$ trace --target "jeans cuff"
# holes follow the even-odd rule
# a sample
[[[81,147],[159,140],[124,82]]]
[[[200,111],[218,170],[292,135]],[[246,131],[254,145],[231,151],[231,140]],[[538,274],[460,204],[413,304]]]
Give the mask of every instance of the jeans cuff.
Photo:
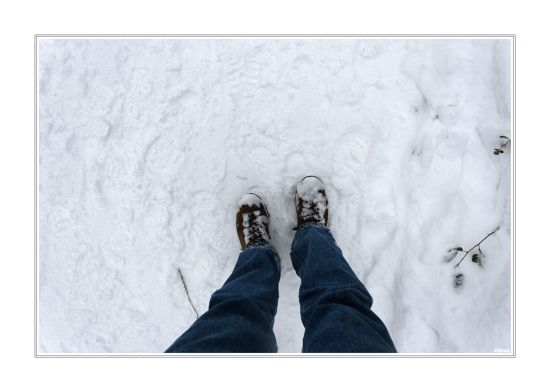
[[[261,248],[269,250],[274,254],[275,258],[275,265],[278,272],[280,273],[281,267],[281,262],[280,257],[275,247],[271,244],[267,242],[261,242],[257,243],[253,243],[249,245],[243,250],[241,251],[243,252],[249,249]]]
[[[323,224],[315,223],[306,223],[299,226],[296,231],[294,238],[291,245],[291,252],[294,250],[297,242],[301,241],[307,231],[317,229],[324,233],[328,234],[328,235],[334,242],[334,238],[329,228]]]
[[[305,223],[301,225],[296,229],[296,234],[297,234],[303,231],[314,227],[326,230],[329,234],[330,233],[330,229],[326,226],[324,224],[318,223]]]

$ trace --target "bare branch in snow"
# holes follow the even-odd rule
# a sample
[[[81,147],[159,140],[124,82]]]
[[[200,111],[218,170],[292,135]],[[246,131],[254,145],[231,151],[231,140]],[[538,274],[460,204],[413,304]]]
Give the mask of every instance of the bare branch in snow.
[[[187,286],[182,272],[180,268],[178,268],[179,275],[185,290],[188,300],[195,313],[197,318],[199,317],[198,311],[196,309],[192,301],[191,300]]]
[[[480,244],[484,241],[490,236],[494,234],[495,232],[499,230],[500,226],[498,227],[490,233],[486,235],[483,239],[466,251],[464,251],[464,254],[460,260],[455,266],[456,269],[460,264],[470,252],[476,248],[478,248],[481,254],[481,251]]]

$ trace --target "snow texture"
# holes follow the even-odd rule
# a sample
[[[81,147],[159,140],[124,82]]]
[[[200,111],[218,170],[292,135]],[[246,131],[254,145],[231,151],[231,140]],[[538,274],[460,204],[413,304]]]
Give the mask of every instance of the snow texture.
[[[201,314],[207,310],[210,295],[223,284],[235,264],[240,248],[235,229],[236,203],[245,192],[257,192],[270,209],[272,238],[283,259],[279,306],[274,328],[280,352],[300,352],[304,329],[299,318],[298,279],[290,263],[289,253],[295,221],[294,194],[297,181],[310,173],[322,178],[328,191],[331,230],[353,270],[375,298],[373,310],[384,320],[400,352],[489,352],[511,350],[511,150],[495,156],[500,134],[511,138],[511,41],[505,40],[235,39],[134,39],[130,40],[40,39],[39,44],[39,352],[44,353],[142,353],[163,351],[197,319],[177,271],[183,272],[191,300]],[[481,244],[485,257],[482,267],[468,257],[455,269],[457,259],[445,261],[451,248],[468,249],[497,227],[501,228]]]
[[[252,193],[245,193],[239,200],[237,204],[237,207],[246,206],[252,207],[253,206],[260,206],[261,204],[261,199],[256,195]]]

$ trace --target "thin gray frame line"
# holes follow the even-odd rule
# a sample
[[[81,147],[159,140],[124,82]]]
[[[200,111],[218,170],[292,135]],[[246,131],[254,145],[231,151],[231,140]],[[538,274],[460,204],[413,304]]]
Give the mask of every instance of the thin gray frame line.
[[[513,277],[512,293],[513,299],[513,307],[512,311],[513,329],[512,337],[513,341],[513,353],[515,359],[516,353],[516,158],[517,160],[516,151],[516,145],[517,141],[516,134],[516,123],[517,119],[516,112],[516,36],[514,35],[512,39],[512,61],[513,65],[512,96],[513,107],[512,110],[513,115],[512,128],[514,141],[512,158],[513,162],[512,190],[513,196],[513,203],[512,205],[513,211],[512,215],[513,221],[512,229],[513,233],[513,237],[512,241],[513,247],[512,263]]]
[[[214,354],[184,354],[166,353],[164,354],[42,354],[37,358],[132,358],[185,358],[189,357],[198,358],[239,358],[243,357],[250,358],[278,357],[289,358],[324,358],[328,357],[333,358],[394,358],[398,357],[415,358],[505,358],[515,358],[515,355],[507,353],[486,355],[482,354],[478,355],[474,354],[460,354],[454,355],[450,354],[436,355],[431,356],[419,353],[417,354],[390,354],[386,355],[376,354],[356,354],[358,355],[327,353],[328,354],[286,353],[246,354],[240,354],[236,353],[230,354],[224,354],[220,353]]]
[[[35,358],[38,353],[38,333],[37,329],[38,317],[38,277],[37,273],[38,269],[38,240],[37,235],[38,225],[37,214],[38,216],[37,191],[38,188],[37,183],[37,172],[38,140],[37,142],[38,128],[37,124],[38,118],[37,113],[38,101],[37,103],[38,97],[37,83],[38,75],[38,38],[35,34],[34,41],[34,154],[33,158],[34,166],[34,228],[34,296],[34,346]]]
[[[216,357],[223,358],[227,357],[236,358],[290,357],[306,358],[310,357],[323,358],[481,358],[516,358],[516,215],[516,116],[516,34],[294,34],[152,34],[34,34],[34,41],[34,295],[34,358],[41,358],[173,358],[207,358]],[[137,354],[133,355],[103,354],[95,355],[90,353],[82,354],[39,354],[37,330],[38,316],[37,310],[38,298],[38,282],[37,278],[38,258],[37,234],[38,226],[37,214],[38,186],[37,182],[38,162],[37,158],[38,150],[38,90],[37,86],[38,72],[38,39],[49,37],[151,37],[155,38],[170,37],[187,37],[191,38],[202,37],[234,37],[238,38],[255,37],[299,37],[328,37],[372,38],[379,37],[397,38],[401,37],[480,38],[510,38],[512,42],[512,93],[513,112],[512,131],[514,141],[512,148],[513,157],[512,174],[513,211],[512,216],[513,220],[512,225],[514,251],[512,255],[512,269],[513,273],[512,292],[513,301],[512,318],[513,331],[512,336],[512,352],[499,354],[448,354],[404,354],[380,355],[372,354],[344,355],[325,354],[321,355],[285,354],[248,355],[244,354],[221,355],[211,354],[198,355],[186,354],[177,355],[167,354]]]
[[[474,38],[515,38],[516,34],[40,34],[35,34],[38,38],[53,37],[152,37],[156,38],[163,37],[188,37],[192,38],[203,37],[234,37],[238,38],[253,37],[260,37],[264,38],[269,37],[297,37],[301,38],[314,37],[333,37],[340,38],[351,37],[349,38],[360,37],[370,38],[379,37],[397,38],[400,37],[424,37],[461,38],[465,37]]]

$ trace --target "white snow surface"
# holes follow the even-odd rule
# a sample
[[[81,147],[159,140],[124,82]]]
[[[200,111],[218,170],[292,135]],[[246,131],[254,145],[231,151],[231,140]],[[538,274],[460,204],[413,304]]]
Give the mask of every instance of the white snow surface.
[[[329,200],[331,229],[348,262],[375,299],[373,309],[386,324],[400,352],[490,352],[511,350],[511,150],[494,156],[501,134],[511,138],[511,44],[509,40],[235,39],[39,39],[39,352],[44,353],[150,353],[163,351],[196,320],[178,273],[178,267],[185,278],[191,300],[200,313],[206,312],[210,295],[226,281],[240,252],[235,226],[236,203],[249,190],[260,195],[269,208],[271,236],[282,258],[279,306],[274,328],[280,352],[300,352],[304,329],[299,318],[298,281],[289,257],[295,219],[293,199],[297,181],[311,173],[323,179]],[[467,250],[500,225],[500,229],[481,244],[485,258],[482,268],[467,258],[455,269],[460,254],[451,262],[444,261],[449,249],[459,246]],[[453,282],[456,273],[463,273],[463,285],[455,289]]]
[[[237,204],[237,208],[243,206],[251,206],[249,207],[256,206],[260,206],[261,200],[257,195],[250,193],[245,193],[239,200]]]

